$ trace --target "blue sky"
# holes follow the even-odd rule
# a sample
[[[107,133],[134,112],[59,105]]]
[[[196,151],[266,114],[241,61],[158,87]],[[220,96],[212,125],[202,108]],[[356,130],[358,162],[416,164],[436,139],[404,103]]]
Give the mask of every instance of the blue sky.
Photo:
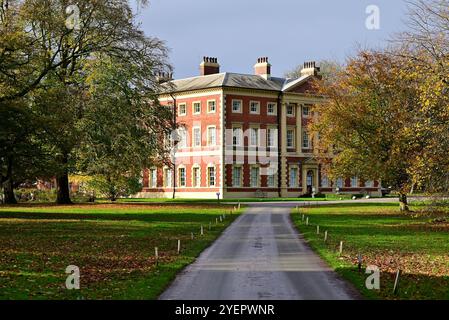
[[[272,65],[272,75],[281,76],[287,71],[307,60],[316,60],[329,59],[342,61],[359,45],[366,47],[379,47],[384,45],[391,34],[403,30],[406,16],[406,5],[403,0],[150,0],[150,5],[141,11],[139,18],[146,34],[164,39],[170,50],[170,60],[175,70],[175,78],[189,77],[198,75],[198,68],[203,56],[218,57],[222,71],[245,73],[253,73],[253,66],[259,56],[268,56]],[[380,30],[369,30],[364,26],[368,15],[365,11],[368,5],[377,5],[380,10]]]

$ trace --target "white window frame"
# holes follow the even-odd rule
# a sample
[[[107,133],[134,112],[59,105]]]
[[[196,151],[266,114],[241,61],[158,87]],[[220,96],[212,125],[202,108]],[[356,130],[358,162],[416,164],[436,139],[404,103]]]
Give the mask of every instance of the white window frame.
[[[350,183],[351,188],[358,188],[358,184],[359,180],[357,176],[353,176],[352,178],[351,176]]]
[[[299,170],[298,166],[294,165],[290,165],[292,166],[289,166],[289,187],[292,188],[298,188],[299,182]],[[294,180],[292,184],[292,172],[296,172]]]
[[[287,148],[295,148],[296,146],[296,132],[295,128],[287,128],[286,134],[287,142],[286,140]],[[292,142],[290,146],[289,144],[289,137],[288,139],[289,132],[292,132],[291,142]]]
[[[207,126],[207,146],[216,146],[217,144],[217,131],[216,126]],[[214,137],[213,141],[209,141],[211,140],[210,129],[213,129],[214,134],[213,138]]]
[[[365,187],[368,188],[374,188],[374,180],[366,180],[365,183]]]
[[[192,102],[192,114],[195,115],[200,115],[201,113],[202,108],[201,101],[196,101]],[[199,110],[197,113],[195,110],[195,106],[198,105],[199,105]]]
[[[216,177],[217,179],[216,169],[215,165],[208,165],[207,170],[207,183],[208,187],[215,187],[216,185]],[[213,169],[213,179],[214,183],[212,185],[211,182],[211,177],[210,170]]]
[[[243,141],[244,139],[243,134],[243,130],[242,125],[233,125],[232,128],[232,145],[235,146],[242,146],[244,141]],[[239,139],[238,143],[234,143],[234,141],[235,133],[234,135],[235,130],[238,130]]]
[[[200,165],[196,164],[192,166],[191,171],[192,175],[191,176],[192,183],[191,184],[193,188],[197,188],[201,187],[201,169]],[[195,171],[199,172],[198,173],[198,176],[195,175]],[[198,181],[197,179],[198,177]],[[196,182],[198,183],[195,183]]]
[[[272,102],[268,102],[267,105],[267,115],[273,115],[273,116],[277,115],[277,103]],[[273,112],[269,112],[269,106],[272,105],[273,105]]]
[[[295,117],[295,106],[292,104],[288,104],[286,107],[286,113],[287,117]],[[291,106],[292,113],[289,113],[288,111]]]
[[[337,178],[336,183],[336,187],[339,188],[343,188],[345,183],[344,184],[344,179],[342,178]]]
[[[192,129],[192,147],[196,148],[200,148],[202,145],[202,136],[201,127],[199,126],[194,126]],[[196,144],[196,137],[195,133],[196,129],[199,129],[199,145]]]
[[[322,173],[321,174],[321,185],[323,188],[327,188],[330,187],[330,182],[328,176]],[[325,182],[327,183],[324,183]]]
[[[170,168],[169,167],[165,167],[163,170],[163,183],[165,187],[173,187],[173,170]],[[170,176],[170,179],[168,179],[168,176]]]
[[[187,185],[187,174],[186,167],[184,166],[180,167],[178,167],[177,184],[180,187],[186,187]],[[182,181],[181,169],[182,170],[184,171],[184,183],[181,183]]]
[[[237,99],[233,99],[231,103],[231,109],[232,113],[243,113],[243,100]],[[234,102],[239,102],[240,105],[239,110],[234,110]]]
[[[208,100],[207,103],[207,113],[216,113],[217,107],[217,105],[216,100]],[[210,109],[210,103],[213,102],[214,104],[214,109],[212,112]]]
[[[310,149],[311,147],[311,143],[309,133],[305,130],[303,130],[302,135],[302,148],[305,149]],[[307,145],[304,143],[307,142]]]
[[[178,148],[185,148],[188,146],[187,139],[187,131],[185,127],[181,127],[183,128],[179,128],[177,133],[179,141],[178,144]]]
[[[252,165],[254,166],[250,166],[250,188],[259,188],[260,186],[260,167],[258,166]],[[253,169],[257,170],[256,181],[255,186],[253,183]]]
[[[149,188],[157,188],[157,168],[150,168],[149,173]],[[155,173],[155,176],[153,176],[153,173]]]
[[[277,173],[275,168],[269,167],[267,170],[267,187],[273,188],[277,187]],[[273,183],[271,185],[270,180],[271,179],[273,179]]]
[[[260,114],[260,105],[261,105],[260,101],[250,101],[249,106],[249,113],[252,114]],[[253,104],[257,104],[257,111],[252,111],[251,108]]]
[[[276,148],[278,144],[278,136],[279,132],[278,132],[277,128],[269,127],[266,129],[267,137],[267,147],[270,148]],[[270,144],[270,132],[273,132],[273,144]]]
[[[243,183],[243,170],[242,166],[238,165],[234,165],[232,168],[232,187],[238,188],[242,187]],[[235,184],[236,180],[235,182],[234,175],[235,169],[239,169],[240,174],[239,178],[238,185]]]
[[[305,118],[309,118],[311,115],[311,106],[309,105],[303,105],[302,108],[302,116]],[[308,112],[306,115],[305,112],[303,111],[308,110]]]
[[[187,114],[187,103],[179,103],[178,106],[178,116],[186,116]],[[182,107],[184,108],[184,112],[182,114],[181,110],[181,106]]]
[[[259,147],[260,143],[260,128],[255,126],[253,126],[249,128],[249,146],[252,147]],[[256,143],[254,144],[252,139],[253,137],[253,131],[256,130]]]

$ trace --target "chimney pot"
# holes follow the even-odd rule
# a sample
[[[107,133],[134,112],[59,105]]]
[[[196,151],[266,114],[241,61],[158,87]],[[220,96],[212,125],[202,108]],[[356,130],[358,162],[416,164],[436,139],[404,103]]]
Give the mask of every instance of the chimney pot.
[[[203,61],[200,65],[200,75],[203,76],[213,74],[218,74],[220,71],[220,66],[218,63],[218,58],[214,57],[203,56]]]
[[[269,61],[268,57],[260,57],[257,59],[257,63],[254,67],[255,71],[255,74],[260,76],[266,79],[269,79],[271,76],[271,64],[269,64],[268,59]]]

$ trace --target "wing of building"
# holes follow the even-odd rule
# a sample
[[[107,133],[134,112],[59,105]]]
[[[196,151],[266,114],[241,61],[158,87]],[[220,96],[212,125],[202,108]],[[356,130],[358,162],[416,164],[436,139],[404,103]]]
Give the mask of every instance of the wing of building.
[[[173,166],[147,168],[144,173],[143,189],[139,197],[157,197],[212,198],[298,197],[304,194],[341,192],[348,193],[359,193],[365,191],[374,194],[380,193],[380,184],[376,181],[360,181],[355,177],[331,181],[321,172],[320,167],[312,152],[312,140],[307,131],[307,123],[312,118],[311,105],[319,103],[322,98],[313,92],[312,80],[319,75],[319,69],[314,62],[306,62],[299,78],[288,79],[271,76],[271,66],[267,57],[259,58],[254,66],[255,74],[221,73],[217,58],[205,57],[200,66],[200,76],[170,81],[165,84],[165,91],[161,93],[159,98],[162,105],[176,107],[176,121],[179,127],[172,159]]]

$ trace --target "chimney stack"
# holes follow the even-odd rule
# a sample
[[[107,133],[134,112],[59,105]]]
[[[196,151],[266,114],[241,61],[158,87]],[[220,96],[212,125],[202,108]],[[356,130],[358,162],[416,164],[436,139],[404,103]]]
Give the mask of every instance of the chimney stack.
[[[301,71],[301,76],[309,75],[314,76],[318,76],[320,71],[320,68],[316,66],[316,62],[315,61],[312,61],[308,62],[304,62],[304,66],[302,70]]]
[[[268,61],[268,57],[260,57],[259,59],[258,57],[257,63],[254,67],[255,71],[255,74],[260,76],[266,79],[269,79],[271,76],[271,65]]]
[[[220,72],[220,66],[218,63],[218,59],[214,57],[203,57],[203,61],[200,65],[200,75],[202,76],[221,73]]]
[[[171,72],[158,72],[156,75],[156,76],[158,83],[162,84],[163,83],[168,82],[172,80],[173,80],[173,73]]]

